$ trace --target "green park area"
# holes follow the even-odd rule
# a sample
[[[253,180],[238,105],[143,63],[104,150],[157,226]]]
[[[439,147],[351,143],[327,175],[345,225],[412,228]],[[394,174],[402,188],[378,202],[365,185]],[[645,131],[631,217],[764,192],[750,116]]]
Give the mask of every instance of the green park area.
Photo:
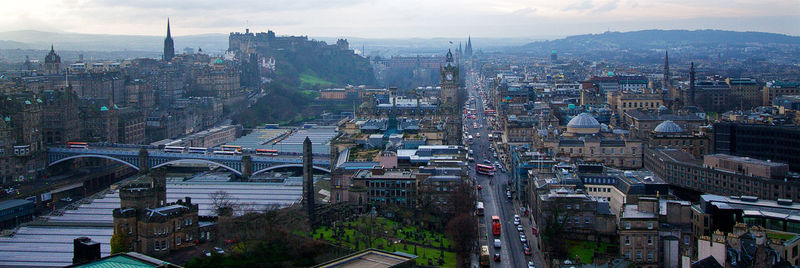
[[[587,241],[570,240],[566,240],[566,245],[567,253],[570,258],[577,258],[581,263],[588,264],[592,264],[594,259],[596,255],[601,254],[607,253],[610,247],[613,247],[613,244],[607,243]]]
[[[316,75],[313,71],[309,70],[303,72],[299,75],[300,83],[300,88],[310,88],[316,86],[326,87],[335,85],[335,83],[325,80]]]
[[[404,226],[399,223],[380,217],[371,218],[365,216],[349,222],[338,222],[330,227],[319,227],[312,234],[314,239],[324,240],[336,245],[353,249],[357,251],[369,248],[373,248],[393,252],[398,251],[419,256],[416,260],[418,265],[431,266],[454,267],[456,263],[456,253],[448,250],[451,246],[451,242],[441,233],[420,229],[416,227]]]

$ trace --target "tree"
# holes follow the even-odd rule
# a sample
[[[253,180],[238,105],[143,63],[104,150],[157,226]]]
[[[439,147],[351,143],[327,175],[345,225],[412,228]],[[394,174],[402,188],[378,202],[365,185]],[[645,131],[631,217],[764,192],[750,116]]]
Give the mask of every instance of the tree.
[[[446,232],[451,241],[451,245],[458,256],[458,266],[461,267],[465,260],[469,258],[472,251],[472,247],[477,239],[478,226],[474,217],[470,214],[459,214],[451,219],[448,223],[446,228]]]
[[[212,204],[212,210],[219,216],[233,216],[231,215],[226,215],[235,211],[238,206],[237,200],[225,191],[220,190],[209,194]]]
[[[110,240],[111,254],[120,253],[130,251],[130,239],[126,233],[122,232],[114,232]]]

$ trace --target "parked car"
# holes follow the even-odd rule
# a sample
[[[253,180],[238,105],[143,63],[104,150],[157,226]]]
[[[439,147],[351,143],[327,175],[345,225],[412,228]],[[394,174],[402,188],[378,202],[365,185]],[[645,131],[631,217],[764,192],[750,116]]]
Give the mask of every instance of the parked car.
[[[215,247],[213,248],[216,253],[219,254],[225,254],[225,252],[222,248],[218,247]]]
[[[517,225],[517,228],[518,232],[523,232],[523,227],[521,225]]]
[[[527,243],[527,239],[525,235],[523,234],[521,234],[520,236],[520,240],[522,244]]]
[[[534,262],[530,261],[528,263],[528,268],[535,268],[535,266]]]

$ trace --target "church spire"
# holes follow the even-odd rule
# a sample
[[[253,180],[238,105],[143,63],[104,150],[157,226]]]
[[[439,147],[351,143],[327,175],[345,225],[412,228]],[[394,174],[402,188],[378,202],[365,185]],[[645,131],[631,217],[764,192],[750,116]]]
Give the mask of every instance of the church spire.
[[[664,87],[667,88],[671,88],[671,76],[669,68],[668,54],[668,50],[666,50],[665,53],[664,73]]]
[[[464,52],[465,56],[470,57],[472,56],[473,52],[473,50],[471,42],[471,36],[468,36],[468,40],[466,45],[465,48]]]
[[[164,47],[163,60],[166,61],[171,61],[175,54],[174,53],[174,42],[171,36],[170,25],[169,19],[168,17],[167,26],[167,32],[166,37],[164,41]]]

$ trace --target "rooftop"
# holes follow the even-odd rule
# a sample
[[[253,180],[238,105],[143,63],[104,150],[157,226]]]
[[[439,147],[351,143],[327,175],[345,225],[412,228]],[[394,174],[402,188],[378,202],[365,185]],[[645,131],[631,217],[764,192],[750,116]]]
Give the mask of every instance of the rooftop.
[[[391,253],[374,249],[368,249],[363,251],[315,266],[316,267],[320,267],[331,268],[335,267],[350,268],[372,268],[395,267],[397,266],[413,260],[417,258],[417,256],[397,252]]]

